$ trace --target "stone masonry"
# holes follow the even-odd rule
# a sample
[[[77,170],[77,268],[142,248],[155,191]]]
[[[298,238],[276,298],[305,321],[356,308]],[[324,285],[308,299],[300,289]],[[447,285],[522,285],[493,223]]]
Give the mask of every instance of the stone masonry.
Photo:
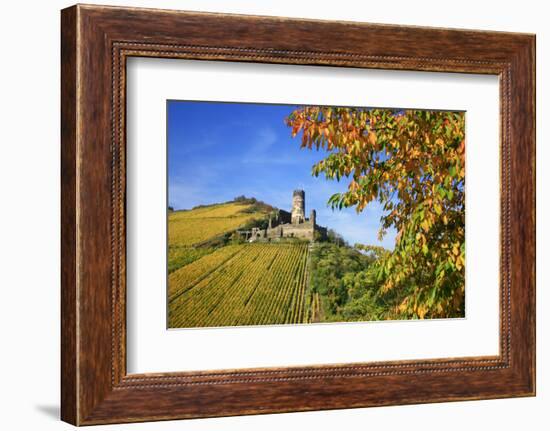
[[[302,190],[294,190],[292,200],[292,206],[290,214],[286,211],[280,210],[275,214],[270,217],[268,227],[263,229],[253,227],[249,241],[265,241],[278,240],[282,238],[297,238],[312,241],[326,237],[326,228],[316,225],[316,210],[311,210],[309,219],[305,217],[305,192]]]

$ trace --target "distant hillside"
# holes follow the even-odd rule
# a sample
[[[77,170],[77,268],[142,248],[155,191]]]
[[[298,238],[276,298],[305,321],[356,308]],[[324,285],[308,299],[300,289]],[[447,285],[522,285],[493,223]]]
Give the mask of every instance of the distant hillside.
[[[253,221],[261,220],[266,218],[269,212],[268,208],[264,208],[256,203],[236,202],[197,207],[191,210],[169,211],[168,218],[169,227],[168,232],[168,241],[170,246],[191,246],[198,245],[212,238],[228,233]]]

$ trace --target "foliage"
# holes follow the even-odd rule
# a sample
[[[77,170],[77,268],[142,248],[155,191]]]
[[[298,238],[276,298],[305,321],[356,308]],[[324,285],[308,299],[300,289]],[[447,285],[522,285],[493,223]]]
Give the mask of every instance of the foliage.
[[[371,266],[374,261],[372,257],[364,255],[349,247],[342,247],[332,243],[319,243],[312,249],[310,267],[310,284],[312,293],[319,293],[321,300],[322,313],[325,320],[342,320],[339,311],[351,299],[362,294],[357,292],[357,288],[363,289],[367,286],[363,283],[356,284],[356,277]],[[367,320],[372,320],[367,316]]]
[[[366,245],[357,243],[353,246],[355,250],[357,250],[364,254],[370,256],[374,260],[378,260],[386,258],[389,254],[388,250],[381,246]]]
[[[464,113],[409,110],[370,109],[330,107],[302,107],[294,111],[285,121],[292,129],[292,137],[301,133],[301,147],[311,149],[323,149],[329,153],[327,157],[313,166],[312,173],[316,176],[323,174],[327,179],[348,180],[348,191],[330,196],[329,203],[333,208],[354,207],[360,213],[370,202],[379,201],[385,212],[381,219],[380,237],[384,235],[387,229],[394,228],[397,232],[394,250],[377,262],[376,278],[380,285],[380,292],[392,305],[397,316],[405,318],[454,317],[464,315],[464,273],[465,251],[464,207],[465,143]]]
[[[388,318],[387,310],[380,303],[380,299],[375,290],[371,289],[366,291],[362,296],[350,300],[349,303],[340,309],[340,313],[337,320],[344,321],[358,321],[371,320],[369,321],[383,320]]]
[[[349,245],[345,240],[341,234],[332,229],[327,229],[327,234],[326,241],[341,246],[345,246],[347,247]]]
[[[241,195],[234,198],[233,202],[242,204],[246,204],[249,206],[241,211],[243,213],[250,213],[261,212],[266,214],[273,213],[276,209],[276,208],[264,202],[253,197],[249,198],[243,195]]]

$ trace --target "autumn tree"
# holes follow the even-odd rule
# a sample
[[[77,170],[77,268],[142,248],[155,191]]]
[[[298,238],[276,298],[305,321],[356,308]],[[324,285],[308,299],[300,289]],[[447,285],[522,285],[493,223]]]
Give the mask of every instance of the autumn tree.
[[[329,180],[348,181],[347,191],[331,196],[328,202],[335,210],[353,206],[360,213],[370,202],[379,201],[383,208],[379,236],[383,236],[389,228],[394,228],[397,234],[393,251],[383,254],[376,266],[376,277],[380,285],[379,292],[391,305],[391,317],[415,318],[456,317],[464,314],[465,215],[464,211],[465,171],[465,113],[435,111],[344,108],[336,107],[303,107],[294,110],[285,122],[291,127],[293,137],[301,134],[301,148],[323,149],[329,154],[312,167],[314,176],[324,175]]]

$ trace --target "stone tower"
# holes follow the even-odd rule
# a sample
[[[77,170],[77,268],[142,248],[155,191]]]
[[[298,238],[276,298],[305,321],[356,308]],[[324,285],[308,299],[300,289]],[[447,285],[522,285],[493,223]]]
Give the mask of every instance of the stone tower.
[[[291,224],[299,224],[305,222],[305,192],[302,190],[295,190],[293,193],[292,205],[291,216]]]

